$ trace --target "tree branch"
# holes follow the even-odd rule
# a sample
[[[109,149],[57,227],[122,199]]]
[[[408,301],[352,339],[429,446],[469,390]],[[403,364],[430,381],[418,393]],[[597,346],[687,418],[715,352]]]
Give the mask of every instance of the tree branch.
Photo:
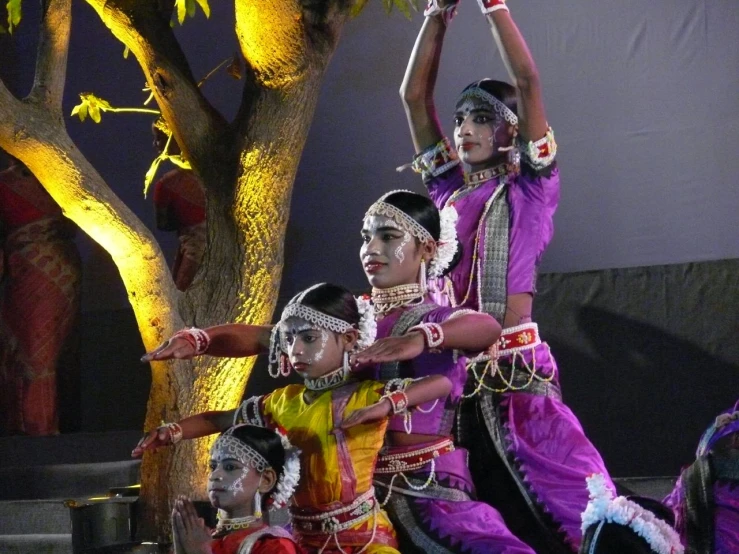
[[[322,73],[328,63],[337,44],[341,29],[349,16],[351,5],[350,0],[235,0],[235,28],[243,56],[246,62],[245,81],[240,108],[234,123],[241,138],[247,138],[243,135],[249,127],[249,118],[259,103],[260,94],[273,92],[284,93],[287,97],[299,92],[306,83]]]
[[[230,153],[230,132],[228,124],[221,114],[212,106],[199,89],[186,58],[169,24],[169,20],[159,8],[159,3],[148,0],[87,0],[114,35],[127,46],[138,60],[162,113],[186,157],[198,171],[203,167],[213,164],[213,160],[224,160]]]
[[[28,99],[34,103],[46,105],[56,120],[63,124],[62,103],[66,74],[68,52],[71,24],[71,0],[44,0],[42,7],[43,11],[37,57],[34,83]]]

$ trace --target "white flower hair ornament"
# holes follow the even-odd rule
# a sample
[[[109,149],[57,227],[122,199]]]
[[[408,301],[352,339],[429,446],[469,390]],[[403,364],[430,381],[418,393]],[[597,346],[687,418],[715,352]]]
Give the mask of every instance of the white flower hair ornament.
[[[429,277],[441,277],[448,268],[453,260],[458,248],[458,244],[456,228],[458,217],[456,210],[453,206],[447,206],[440,211],[440,237],[437,243],[437,249],[435,254],[429,265]]]
[[[270,509],[274,510],[282,508],[287,505],[292,497],[300,479],[300,457],[301,451],[290,443],[286,433],[280,429],[275,430],[281,440],[285,453],[285,462],[283,467],[283,471],[278,480],[275,490],[271,496],[271,504]]]
[[[616,497],[602,474],[594,474],[586,478],[590,499],[585,511],[581,514],[583,534],[590,526],[606,523],[612,523],[628,527],[635,533],[646,541],[652,550],[658,554],[684,554],[684,548],[680,541],[678,533],[668,524],[640,505],[622,496]]]
[[[376,341],[377,327],[374,309],[369,296],[360,296],[355,298],[360,318],[358,326],[359,336],[357,347],[361,350],[367,348]]]

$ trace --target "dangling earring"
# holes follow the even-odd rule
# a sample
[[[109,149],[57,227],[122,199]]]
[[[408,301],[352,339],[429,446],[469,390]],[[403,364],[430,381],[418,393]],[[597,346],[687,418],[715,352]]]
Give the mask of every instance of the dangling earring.
[[[421,294],[425,294],[427,290],[427,283],[426,264],[424,259],[421,260],[420,275],[420,280],[419,278],[420,284]]]
[[[345,350],[343,354],[343,366],[342,364],[343,372],[343,378],[345,379],[349,376],[350,372],[349,359],[349,352]]]
[[[508,173],[518,173],[520,166],[520,160],[521,154],[520,150],[517,144],[518,128],[517,125],[514,129],[511,141],[511,148],[508,152],[507,157]]]
[[[279,374],[284,377],[289,376],[291,368],[288,363],[287,356],[282,352],[279,359]]]
[[[255,493],[254,500],[254,510],[253,510],[255,518],[261,518],[263,514],[262,515],[261,495],[258,488]]]

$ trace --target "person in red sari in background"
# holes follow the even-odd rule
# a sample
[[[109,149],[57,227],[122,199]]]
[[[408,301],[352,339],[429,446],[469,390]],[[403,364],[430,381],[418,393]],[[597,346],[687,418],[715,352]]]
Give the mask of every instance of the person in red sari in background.
[[[157,228],[162,231],[176,231],[180,243],[172,269],[172,274],[178,290],[186,290],[190,285],[199,267],[205,250],[206,236],[205,192],[201,181],[193,171],[177,167],[165,174],[154,186],[154,200]],[[152,126],[155,147],[158,153],[163,152],[167,141],[167,134],[162,130],[163,120],[156,120]],[[169,146],[169,155],[180,155],[180,147],[173,138]]]
[[[81,273],[81,261],[74,239],[76,228],[73,223],[64,217],[59,207],[38,181],[20,161],[10,156],[10,166],[0,173],[0,216],[4,265],[0,303],[0,434],[50,435],[58,433],[57,374],[59,358],[78,314]]]

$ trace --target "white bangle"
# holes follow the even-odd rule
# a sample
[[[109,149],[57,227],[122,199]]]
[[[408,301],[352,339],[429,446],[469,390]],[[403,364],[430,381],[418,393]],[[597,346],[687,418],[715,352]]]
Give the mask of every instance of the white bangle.
[[[483,14],[487,15],[496,11],[501,10],[510,11],[505,2],[505,0],[477,0]]]
[[[211,340],[207,332],[202,329],[192,327],[183,329],[174,334],[172,338],[183,338],[192,344],[195,350],[195,355],[201,355],[205,353],[209,347]]]
[[[423,334],[426,347],[430,350],[437,349],[442,346],[444,339],[444,335],[442,327],[436,323],[424,323],[412,327],[408,330],[409,334],[412,331],[419,331]]]
[[[427,5],[424,11],[424,16],[426,17],[441,16],[443,22],[446,27],[449,24],[455,16],[457,12],[457,4],[456,2],[445,7],[441,7],[438,0],[428,0]]]
[[[178,423],[168,423],[163,426],[164,428],[165,426],[168,431],[170,439],[170,443],[173,445],[181,441],[183,437],[183,431],[181,427]]]

